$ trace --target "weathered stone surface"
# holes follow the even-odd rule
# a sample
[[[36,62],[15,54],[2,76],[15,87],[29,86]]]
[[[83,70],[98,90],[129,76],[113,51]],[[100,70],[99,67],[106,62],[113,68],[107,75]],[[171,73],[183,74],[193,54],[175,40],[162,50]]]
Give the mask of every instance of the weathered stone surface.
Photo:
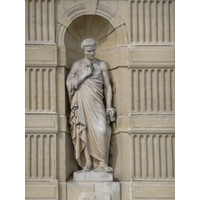
[[[118,182],[75,182],[68,182],[66,183],[67,193],[67,199],[80,200],[80,199],[89,198],[93,198],[100,199],[104,200],[104,198],[109,200],[109,198],[115,200],[120,200],[120,183]]]
[[[81,170],[82,171],[78,171],[73,173],[73,177],[75,182],[98,182],[113,181],[113,173],[109,173],[105,171],[101,170],[100,171],[96,170],[92,170],[89,172],[88,172]]]
[[[98,193],[97,192],[95,193],[96,192],[90,193],[84,193],[86,192],[82,193],[81,194],[79,198],[79,200],[111,200],[111,198],[110,194]]]
[[[65,82],[72,63],[77,60],[84,58],[80,46],[81,42],[87,37],[91,37],[97,41],[97,47],[96,57],[107,62],[113,93],[113,104],[116,110],[116,122],[112,127],[112,136],[109,165],[114,169],[113,175],[115,180],[119,181],[121,185],[121,192],[120,197],[109,196],[113,199],[127,200],[144,199],[174,199],[175,159],[175,129],[174,125],[175,113],[175,18],[175,1],[165,1],[157,0],[153,1],[101,0],[96,1],[84,0],[63,0],[55,1],[51,0],[45,1],[25,0],[25,78],[26,114],[25,159],[26,199],[43,199],[78,200],[81,194],[90,192],[101,195],[94,197],[106,199],[108,190],[102,191],[103,182],[98,186],[89,181],[84,186],[84,182],[71,184],[72,174],[78,167],[73,154],[74,150],[69,131],[69,101],[66,92]],[[59,187],[50,181],[58,181]]]

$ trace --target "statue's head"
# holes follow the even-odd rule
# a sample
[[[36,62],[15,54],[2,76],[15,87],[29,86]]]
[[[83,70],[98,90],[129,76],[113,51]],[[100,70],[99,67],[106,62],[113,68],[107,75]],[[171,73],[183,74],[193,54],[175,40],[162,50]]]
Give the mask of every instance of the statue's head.
[[[94,59],[96,51],[96,44],[95,40],[90,38],[87,38],[83,40],[81,44],[81,49],[82,47],[83,52],[88,59]]]

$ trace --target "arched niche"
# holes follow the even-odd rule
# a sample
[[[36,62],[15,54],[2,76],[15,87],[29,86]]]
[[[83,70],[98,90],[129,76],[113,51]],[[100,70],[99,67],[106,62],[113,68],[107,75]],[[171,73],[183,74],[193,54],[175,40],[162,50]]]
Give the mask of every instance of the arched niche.
[[[73,62],[84,57],[84,55],[80,46],[81,46],[81,42],[86,38],[92,38],[96,41],[97,45],[96,53],[96,57],[105,61],[110,64],[114,67],[113,65],[114,65],[113,59],[116,59],[117,55],[118,41],[118,35],[117,31],[109,21],[103,17],[98,15],[83,15],[74,19],[70,24],[66,30],[64,39],[64,43],[66,47],[66,68],[69,70]]]

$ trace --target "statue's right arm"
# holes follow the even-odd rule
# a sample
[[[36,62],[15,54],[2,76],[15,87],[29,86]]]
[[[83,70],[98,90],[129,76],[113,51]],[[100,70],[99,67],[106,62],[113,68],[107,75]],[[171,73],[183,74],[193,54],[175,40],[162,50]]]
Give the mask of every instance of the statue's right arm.
[[[68,76],[67,79],[67,86],[68,90],[77,90],[79,86],[87,77],[91,75],[92,72],[90,67],[88,67],[84,70],[80,70],[79,67],[79,63],[77,62],[75,62],[72,66]]]

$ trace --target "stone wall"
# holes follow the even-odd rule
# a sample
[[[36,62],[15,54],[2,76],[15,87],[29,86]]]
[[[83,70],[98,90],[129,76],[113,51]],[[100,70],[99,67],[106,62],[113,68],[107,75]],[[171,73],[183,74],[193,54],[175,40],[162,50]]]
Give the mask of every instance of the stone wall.
[[[175,159],[175,48],[175,1],[167,0],[92,0],[56,0],[25,0],[25,43],[25,88],[26,130],[25,137],[26,153],[25,158],[26,169],[25,173],[26,183],[26,199],[69,199],[66,181],[70,180],[72,172],[78,169],[73,153],[73,147],[70,134],[68,121],[69,113],[69,105],[65,83],[66,78],[71,65],[74,61],[83,57],[79,44],[87,37],[93,37],[97,42],[97,47],[96,57],[107,61],[113,92],[113,104],[116,109],[116,122],[112,126],[112,134],[109,163],[114,168],[114,180],[121,182],[121,200],[148,199],[174,199]]]

